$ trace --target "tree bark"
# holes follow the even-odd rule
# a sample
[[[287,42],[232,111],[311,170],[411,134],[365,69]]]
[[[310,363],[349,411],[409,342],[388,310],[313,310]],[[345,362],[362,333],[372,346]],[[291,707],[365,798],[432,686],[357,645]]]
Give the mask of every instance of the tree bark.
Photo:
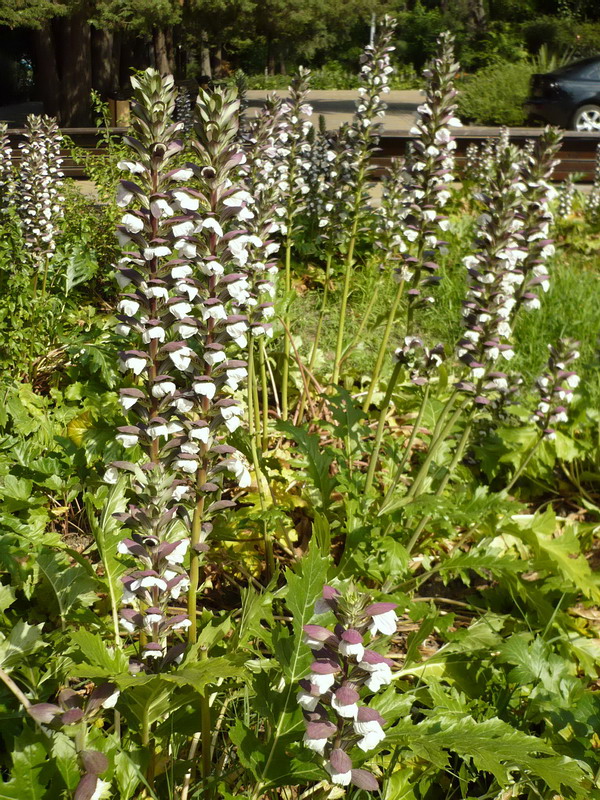
[[[83,126],[89,124],[91,119],[91,106],[90,97],[92,86],[91,42],[91,28],[83,11],[80,11],[58,21],[60,35],[59,40],[60,48],[57,52],[60,58],[61,103],[61,121],[64,126]]]
[[[222,77],[222,46],[220,42],[215,48],[212,55],[212,70],[213,76],[217,78]]]
[[[266,43],[267,51],[267,58],[266,73],[271,76],[275,74],[275,53],[272,41],[269,36]]]
[[[119,88],[119,59],[120,53],[119,34],[110,30],[99,29],[92,27],[91,31],[92,65],[92,86],[104,97],[115,94]]]
[[[44,113],[58,118],[59,123],[63,123],[60,117],[60,85],[56,59],[54,37],[50,21],[46,21],[41,28],[32,30],[36,65],[35,77],[44,107]]]
[[[153,42],[155,66],[162,76],[171,73],[168,55],[167,42],[164,29],[159,28],[155,28],[153,32]]]
[[[210,78],[212,78],[212,70],[210,56],[210,52],[206,32],[202,31],[200,35],[200,56],[201,74]]]

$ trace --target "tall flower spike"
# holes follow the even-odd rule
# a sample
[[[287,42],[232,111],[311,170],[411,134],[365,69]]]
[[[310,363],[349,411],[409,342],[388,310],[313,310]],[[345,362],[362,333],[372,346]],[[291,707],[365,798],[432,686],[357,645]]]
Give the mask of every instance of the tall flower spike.
[[[555,426],[568,420],[567,406],[572,402],[574,390],[578,387],[581,378],[571,369],[571,365],[579,358],[579,342],[568,338],[558,340],[557,346],[548,345],[549,357],[546,372],[537,379],[536,385],[540,398],[537,408],[532,418],[541,430],[545,439],[555,439]]]
[[[392,681],[392,661],[378,652],[381,636],[392,636],[396,630],[396,604],[386,602],[370,603],[370,599],[351,590],[343,594],[333,587],[324,586],[322,598],[315,605],[315,614],[332,612],[337,622],[333,630],[321,625],[304,625],[304,641],[311,649],[314,657],[308,677],[301,681],[297,699],[305,718],[304,745],[323,758],[323,766],[329,774],[331,783],[343,786],[351,784],[368,791],[378,791],[378,782],[370,772],[353,768],[351,755],[355,746],[364,752],[372,751],[385,739],[384,718],[374,709],[364,703],[364,697],[370,697]]]
[[[15,184],[15,180],[12,163],[12,151],[8,134],[8,128],[6,123],[0,123],[0,212],[5,211],[14,203],[15,199],[14,194]]]
[[[21,161],[14,191],[18,199],[17,210],[20,218],[25,244],[30,250],[35,260],[51,258],[55,250],[60,221],[63,216],[62,178],[60,149],[62,137],[55,120],[49,117],[30,115],[26,121],[25,141],[19,145]]]
[[[563,181],[559,189],[558,198],[558,207],[557,211],[559,218],[564,220],[572,215],[575,197],[576,188],[571,175],[569,174],[565,181]]]
[[[588,222],[597,223],[600,212],[600,143],[596,149],[596,155],[594,177],[592,188],[586,198],[585,205],[585,215]]]
[[[490,193],[478,198],[484,209],[479,219],[475,243],[476,253],[463,259],[468,275],[468,293],[463,305],[464,337],[458,342],[457,355],[470,371],[468,379],[459,383],[458,388],[475,395],[475,404],[486,405],[490,402],[481,391],[490,381],[490,373],[497,372],[495,365],[500,357],[510,361],[514,353],[510,342],[516,300],[515,289],[524,279],[520,266],[527,255],[523,235],[523,221],[519,215],[524,187],[519,173],[520,167],[516,152],[510,146],[503,153],[490,185]]]
[[[183,452],[187,433],[196,423],[189,419],[185,391],[189,382],[188,371],[193,351],[186,343],[180,327],[189,298],[180,285],[180,277],[191,271],[182,260],[172,258],[177,239],[177,228],[183,224],[182,207],[196,198],[181,187],[181,181],[192,178],[191,169],[170,168],[170,161],[182,150],[182,142],[176,138],[184,123],[171,123],[176,98],[172,77],[163,80],[157,71],[150,69],[132,80],[134,91],[132,107],[132,136],[124,137],[133,154],[118,165],[131,179],[121,180],[116,203],[125,211],[116,235],[127,252],[117,266],[117,279],[124,292],[118,305],[117,332],[128,341],[119,358],[122,371],[130,376],[127,386],[121,389],[120,402],[130,424],[120,428],[117,438],[125,448],[137,448],[142,455],[138,463],[119,461],[108,467],[104,480],[111,483],[117,482],[120,469],[131,474],[129,510],[118,517],[132,533],[119,544],[119,552],[135,564],[134,569],[123,577],[123,608],[120,614],[122,628],[139,643],[137,668],[149,671],[162,670],[182,657],[184,645],[179,634],[192,624],[187,614],[168,611],[187,591],[191,581],[183,565],[190,545],[180,500],[189,492],[188,479],[195,454]]]
[[[547,127],[529,151],[523,149],[521,174],[525,188],[523,211],[523,232],[527,253],[517,268],[517,272],[523,274],[523,280],[515,288],[515,314],[521,305],[528,309],[540,308],[539,291],[540,286],[546,292],[549,287],[547,260],[556,252],[550,235],[553,218],[550,205],[556,196],[556,191],[550,182],[555,168],[559,162],[556,157],[561,144],[562,135],[558,129]]]

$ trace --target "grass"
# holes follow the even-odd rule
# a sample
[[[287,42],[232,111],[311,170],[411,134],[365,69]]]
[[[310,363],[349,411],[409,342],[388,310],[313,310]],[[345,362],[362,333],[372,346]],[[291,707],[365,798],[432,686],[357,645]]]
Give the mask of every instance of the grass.
[[[516,354],[509,369],[522,373],[526,383],[531,385],[544,366],[548,356],[547,345],[567,336],[581,340],[581,358],[579,368],[590,404],[600,407],[600,362],[597,345],[600,334],[600,277],[596,256],[580,252],[566,239],[549,264],[550,290],[541,296],[541,310],[529,312],[522,310],[515,329]],[[445,341],[448,351],[461,335],[461,306],[467,280],[460,258],[468,252],[470,221],[456,224],[456,231],[441,267],[442,283],[434,290],[435,304],[416,315],[414,335],[420,335],[429,345]],[[356,270],[349,303],[348,342],[361,324],[373,293],[380,283],[378,298],[371,315],[371,320],[349,358],[347,374],[359,383],[368,379],[395,288],[389,273],[377,274],[375,270],[359,266]],[[294,316],[292,328],[298,338],[300,356],[309,358],[320,308],[322,289],[318,282],[296,299],[293,310]],[[315,369],[318,378],[326,382],[334,353],[341,280],[337,276],[330,302],[331,311],[326,317],[320,350]],[[390,357],[405,333],[399,325],[390,342]],[[391,357],[383,377],[383,382],[391,370]]]

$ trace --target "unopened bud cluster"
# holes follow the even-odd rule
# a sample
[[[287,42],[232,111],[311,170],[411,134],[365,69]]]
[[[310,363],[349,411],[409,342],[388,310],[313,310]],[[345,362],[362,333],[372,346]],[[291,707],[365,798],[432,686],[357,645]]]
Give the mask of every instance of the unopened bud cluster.
[[[440,343],[431,348],[425,347],[423,340],[414,336],[409,336],[404,339],[404,345],[396,350],[394,355],[396,362],[406,366],[410,381],[416,385],[421,386],[428,384],[445,359],[444,345]]]
[[[336,622],[333,630],[320,625],[304,625],[305,643],[311,648],[314,658],[309,676],[301,682],[297,699],[304,713],[306,729],[303,742],[306,746],[323,757],[325,770],[329,773],[331,783],[343,786],[353,785],[368,791],[378,791],[378,782],[371,772],[353,767],[351,755],[354,746],[365,753],[377,747],[385,738],[383,717],[365,702],[365,697],[370,697],[392,681],[392,661],[379,653],[381,637],[389,637],[396,633],[396,604],[386,602],[370,603],[368,598],[348,592],[344,595],[334,587],[325,586],[321,598],[315,605],[315,615],[333,612]]]

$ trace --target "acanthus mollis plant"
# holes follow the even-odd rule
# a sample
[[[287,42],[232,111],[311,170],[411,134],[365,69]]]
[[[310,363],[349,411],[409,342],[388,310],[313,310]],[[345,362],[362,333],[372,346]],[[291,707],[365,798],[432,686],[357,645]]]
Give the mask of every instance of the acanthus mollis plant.
[[[186,397],[192,354],[183,337],[182,325],[189,298],[187,276],[191,270],[184,260],[172,258],[181,212],[186,213],[185,206],[199,201],[181,186],[181,180],[191,178],[191,170],[179,168],[169,170],[171,160],[182,150],[182,142],[175,138],[184,125],[169,121],[174,109],[175,96],[172,78],[163,80],[155,70],[149,70],[132,80],[134,91],[132,106],[132,136],[124,137],[133,155],[118,164],[133,180],[122,180],[117,195],[117,205],[125,210],[117,235],[122,246],[129,248],[117,266],[117,280],[124,291],[118,304],[117,331],[128,342],[120,355],[120,369],[129,376],[128,385],[120,390],[120,402],[130,424],[120,427],[116,437],[125,448],[141,454],[137,461],[116,461],[106,470],[105,481],[116,484],[121,469],[131,473],[129,509],[118,516],[131,534],[120,543],[119,552],[131,558],[136,568],[123,578],[124,592],[121,625],[139,647],[133,668],[150,671],[162,670],[182,656],[183,648],[178,631],[191,626],[191,619],[178,608],[173,616],[170,609],[189,590],[190,578],[182,566],[190,544],[181,499],[189,492],[188,480],[200,441],[209,439],[207,426],[187,417],[192,405]]]
[[[522,233],[526,249],[526,254],[517,267],[517,272],[523,274],[523,279],[515,288],[515,314],[521,305],[528,310],[540,308],[539,288],[548,291],[549,281],[547,261],[555,252],[553,241],[549,235],[554,218],[550,205],[556,196],[556,191],[550,182],[555,168],[559,162],[556,157],[561,146],[562,133],[556,128],[546,127],[540,137],[533,143],[533,147],[522,151],[521,170],[521,180],[525,187],[524,200],[522,211],[523,225]]]
[[[335,222],[343,225],[344,235],[339,247],[345,251],[344,276],[332,376],[332,383],[337,385],[341,367],[347,307],[351,279],[354,266],[354,254],[359,232],[370,210],[368,200],[370,161],[378,142],[382,127],[382,118],[387,107],[383,98],[389,91],[389,79],[394,70],[390,62],[390,55],[395,50],[391,43],[397,21],[386,14],[381,23],[376,42],[372,45],[367,45],[361,59],[359,95],[352,123],[341,130],[338,145],[336,191],[339,195],[337,206],[333,211]]]
[[[579,342],[569,338],[565,338],[558,341],[557,345],[548,345],[549,355],[546,372],[537,379],[536,384],[540,397],[533,419],[541,430],[544,437],[548,439],[555,439],[555,426],[568,421],[568,413],[567,409],[573,399],[573,393],[580,383],[580,376],[571,369],[571,365],[580,357]]]
[[[343,594],[333,586],[326,586],[314,609],[316,614],[333,613],[336,623],[332,630],[321,625],[304,625],[305,642],[311,649],[314,657],[308,677],[301,681],[297,699],[305,718],[304,745],[322,757],[322,763],[332,784],[340,786],[352,785],[367,791],[378,791],[380,785],[372,772],[353,766],[357,761],[362,765],[366,754],[376,750],[385,739],[385,718],[370,704],[378,692],[392,681],[392,660],[380,653],[396,630],[396,604],[387,602],[371,603],[369,598],[350,589]]]
[[[12,157],[12,150],[8,133],[8,127],[6,123],[0,123],[0,212],[5,211],[14,204],[15,177],[13,172]]]
[[[439,282],[437,256],[446,244],[444,236],[449,227],[448,218],[442,212],[451,195],[450,186],[453,180],[455,142],[451,131],[462,125],[456,114],[454,79],[460,65],[454,60],[453,39],[449,33],[443,33],[438,40],[438,53],[425,70],[425,100],[418,108],[418,117],[410,132],[415,136],[411,153],[405,162],[403,170],[397,173],[398,188],[393,194],[388,187],[388,199],[385,208],[386,216],[399,223],[396,238],[388,243],[394,246],[394,255],[399,264],[396,268],[397,287],[387,319],[367,393],[363,405],[363,411],[368,410],[381,373],[389,341],[397,321],[397,315],[405,288],[408,302],[405,335],[410,335],[414,312],[422,305],[434,302],[429,290]]]
[[[19,201],[15,203],[25,244],[31,254],[34,277],[34,294],[37,294],[38,273],[42,272],[42,296],[45,295],[49,264],[56,248],[56,241],[63,212],[61,157],[60,150],[63,138],[54,119],[44,116],[28,115],[26,122],[25,141],[19,145],[20,161],[14,192]]]
[[[560,219],[563,220],[569,217],[573,214],[573,210],[576,193],[576,187],[571,175],[569,175],[562,183],[559,189],[558,194],[557,214]]]
[[[549,354],[546,371],[538,377],[535,384],[539,399],[531,419],[538,429],[538,436],[523,457],[506,488],[507,492],[511,490],[528,465],[543,442],[555,440],[558,426],[568,422],[568,408],[574,397],[574,392],[580,384],[580,377],[573,369],[573,363],[580,357],[579,342],[571,338],[562,338],[554,345],[548,344]]]
[[[193,126],[194,110],[192,100],[189,91],[185,86],[180,86],[175,101],[175,110],[174,114],[176,121],[183,123],[183,132],[185,135],[189,134]]]
[[[284,421],[288,416],[289,368],[290,354],[289,322],[292,284],[291,279],[291,261],[295,235],[300,217],[305,210],[309,188],[307,177],[310,166],[309,156],[311,147],[308,137],[312,127],[312,121],[303,118],[312,115],[312,107],[308,102],[310,79],[310,70],[300,67],[289,88],[290,98],[282,103],[279,127],[279,158],[276,165],[277,176],[283,195],[280,209],[281,219],[279,225],[284,247],[284,276],[285,304],[282,318],[284,329],[284,339],[281,386],[281,414]]]
[[[59,732],[73,741],[74,751],[81,777],[74,791],[73,800],[107,800],[112,796],[111,782],[102,779],[102,775],[109,769],[109,762],[105,754],[90,747],[88,741],[89,729],[103,726],[103,711],[115,708],[120,693],[117,686],[111,683],[103,683],[93,688],[87,697],[69,688],[61,690],[55,703],[40,703],[32,704],[27,707],[27,712],[50,736]],[[63,752],[66,745],[62,744]]]

